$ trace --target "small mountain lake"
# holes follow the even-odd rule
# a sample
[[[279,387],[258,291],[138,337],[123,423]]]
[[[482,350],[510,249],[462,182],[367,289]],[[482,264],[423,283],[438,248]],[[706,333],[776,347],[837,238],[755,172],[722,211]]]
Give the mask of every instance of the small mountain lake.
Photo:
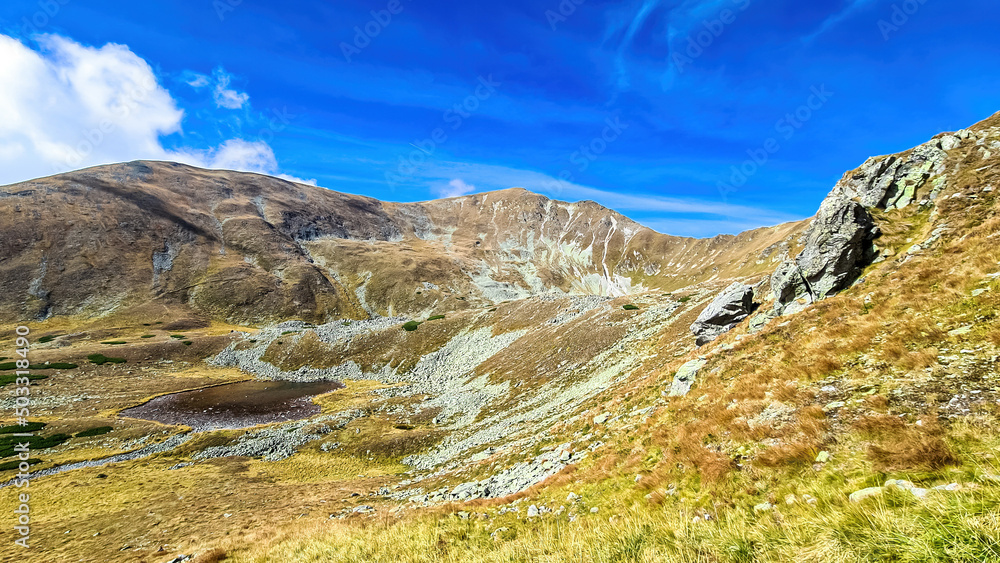
[[[306,382],[282,381],[246,381],[165,395],[155,398],[141,405],[124,410],[120,415],[169,424],[190,426],[196,431],[243,428],[256,425],[306,418],[321,411],[320,406],[312,402],[312,397],[344,387],[340,382],[332,381]]]

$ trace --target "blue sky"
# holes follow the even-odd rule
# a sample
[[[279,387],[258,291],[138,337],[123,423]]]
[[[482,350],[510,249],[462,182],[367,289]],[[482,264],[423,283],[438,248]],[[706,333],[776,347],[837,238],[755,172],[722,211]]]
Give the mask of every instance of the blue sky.
[[[708,237],[810,216],[841,174],[871,155],[902,151],[942,131],[963,128],[1000,110],[1000,5],[993,1],[773,0],[642,0],[622,3],[590,0],[478,2],[399,0],[325,2],[244,0],[156,1],[6,0],[0,12],[0,184],[82,166],[138,158],[174,159],[204,166],[257,171],[316,182],[325,188],[408,202],[517,186],[565,200],[593,199],[664,233]]]

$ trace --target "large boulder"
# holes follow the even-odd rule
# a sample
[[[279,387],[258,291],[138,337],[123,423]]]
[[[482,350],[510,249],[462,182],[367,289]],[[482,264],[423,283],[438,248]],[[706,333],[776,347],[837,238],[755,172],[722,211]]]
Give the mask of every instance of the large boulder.
[[[722,334],[732,329],[751,314],[753,303],[753,287],[738,282],[732,284],[716,297],[703,311],[690,327],[691,332],[697,337],[696,344],[701,346],[712,341]]]
[[[828,297],[845,288],[856,279],[861,270],[874,258],[874,247],[872,241],[880,234],[871,217],[862,204],[846,197],[843,193],[835,191],[823,202],[817,215],[805,233],[805,246],[794,262],[786,261],[772,274],[771,285],[775,300],[775,313],[779,315],[793,313],[810,303]]]

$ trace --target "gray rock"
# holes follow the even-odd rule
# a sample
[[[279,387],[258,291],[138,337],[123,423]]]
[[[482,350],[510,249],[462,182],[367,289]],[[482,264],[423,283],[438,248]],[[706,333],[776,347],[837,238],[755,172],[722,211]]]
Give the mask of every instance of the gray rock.
[[[539,510],[537,506],[533,504],[528,507],[527,512],[527,518],[531,518],[539,516]]]
[[[702,312],[690,328],[697,338],[696,342],[698,346],[705,345],[736,326],[750,314],[753,303],[753,290],[751,286],[736,282],[731,285],[718,295]]]
[[[854,503],[862,502],[864,500],[882,495],[884,491],[884,487],[871,487],[863,489],[854,492],[849,495],[849,500]]]
[[[697,373],[706,365],[707,361],[703,359],[696,359],[683,364],[678,370],[674,378],[670,389],[669,396],[673,397],[686,395],[690,390],[695,380]]]
[[[791,260],[784,260],[772,275],[771,280],[771,287],[775,298],[774,309],[774,314],[778,316],[785,314],[794,314],[813,302],[814,298],[809,285],[796,262]]]
[[[794,262],[786,261],[772,274],[771,285],[775,300],[775,314],[779,315],[793,313],[811,303],[828,297],[847,287],[856,279],[862,268],[874,258],[874,248],[872,241],[880,234],[871,217],[862,205],[835,191],[824,200],[817,215],[805,233],[805,246]]]
[[[761,312],[750,319],[748,331],[751,334],[758,332],[763,329],[772,318],[767,312]]]
[[[916,147],[906,156],[871,157],[855,171],[847,173],[835,187],[834,192],[838,192],[850,199],[857,199],[864,207],[888,209],[903,208],[913,202],[917,191],[932,177],[941,174],[944,170],[944,162],[947,156],[941,146],[952,146],[952,141],[945,139],[932,141]]]

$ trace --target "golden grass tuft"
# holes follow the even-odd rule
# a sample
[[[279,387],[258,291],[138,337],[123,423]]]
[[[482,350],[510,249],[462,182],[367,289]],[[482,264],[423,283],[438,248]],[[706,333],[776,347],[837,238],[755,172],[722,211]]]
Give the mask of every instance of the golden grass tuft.
[[[219,548],[214,548],[197,555],[192,561],[192,563],[218,563],[226,560],[227,556],[227,552],[223,549]]]

